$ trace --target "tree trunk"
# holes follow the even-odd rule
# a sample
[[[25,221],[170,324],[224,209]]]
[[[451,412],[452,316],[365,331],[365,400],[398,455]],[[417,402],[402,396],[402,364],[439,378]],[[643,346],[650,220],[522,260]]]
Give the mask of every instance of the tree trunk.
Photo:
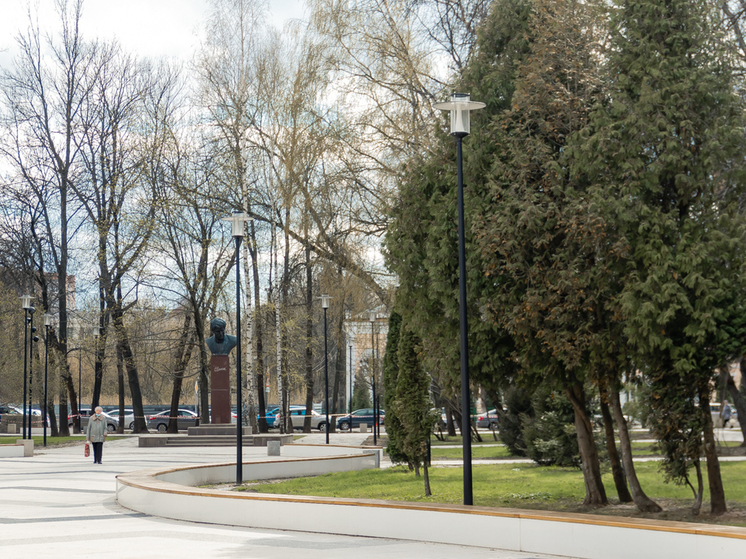
[[[429,496],[428,497],[432,495],[429,477],[429,472],[427,464],[423,464],[424,482],[424,484],[425,496]]]
[[[124,424],[125,420],[125,396],[124,373],[123,357],[117,347],[116,353],[117,359],[118,396],[119,417],[120,419],[119,426],[117,431],[119,434],[123,434],[125,429],[130,426]]]
[[[608,502],[602,480],[598,455],[593,437],[592,425],[586,409],[584,391],[580,382],[566,388],[566,392],[573,405],[575,416],[575,423],[582,465],[586,494],[583,505],[607,505]]]
[[[169,421],[167,429],[167,433],[178,434],[178,413],[185,369],[191,357],[191,353],[193,345],[193,338],[190,334],[191,326],[191,315],[185,314],[181,334],[173,353],[172,357],[172,361],[174,373],[170,406]]]
[[[694,494],[695,499],[691,509],[691,511],[694,516],[698,516],[700,514],[703,497],[704,486],[700,460],[696,460],[694,463],[697,479],[698,484],[696,492],[692,487]]]
[[[718,515],[725,513],[727,509],[716,446],[711,415],[709,412],[710,407],[709,392],[709,384],[706,389],[700,390],[699,398],[701,410],[705,417],[704,436],[704,447],[706,460],[711,503],[711,514]]]
[[[254,338],[256,346],[256,381],[258,413],[259,414],[258,427],[260,433],[268,433],[268,425],[266,419],[266,408],[264,370],[263,339],[262,315],[260,311],[261,307],[260,302],[260,281],[258,269],[256,234],[254,222],[249,223],[251,241],[249,249],[252,260],[252,279],[254,294],[255,308],[252,321],[255,333]]]
[[[644,493],[637,477],[632,455],[631,446],[627,423],[622,410],[618,390],[614,389],[610,389],[609,394],[615,421],[616,421],[620,438],[620,446],[625,473],[631,490],[633,500],[638,508],[642,512],[661,512],[662,508]]]
[[[304,364],[305,368],[306,409],[303,429],[306,434],[311,432],[311,418],[313,407],[314,389],[313,366],[313,285],[310,244],[306,241],[305,248],[306,288],[306,335],[305,360]],[[305,226],[305,236],[308,240],[308,224],[306,219]]]
[[[606,445],[614,481],[617,492],[620,502],[625,503],[633,501],[632,497],[629,491],[617,448],[616,446],[613,422],[609,408],[608,399],[608,391],[602,388],[600,395],[600,403],[606,438]]]
[[[147,433],[148,429],[145,419],[141,392],[139,380],[138,371],[134,361],[134,357],[131,346],[123,320],[123,313],[120,305],[115,305],[111,312],[113,324],[117,341],[117,346],[122,355],[128,379],[135,419],[133,433]]]

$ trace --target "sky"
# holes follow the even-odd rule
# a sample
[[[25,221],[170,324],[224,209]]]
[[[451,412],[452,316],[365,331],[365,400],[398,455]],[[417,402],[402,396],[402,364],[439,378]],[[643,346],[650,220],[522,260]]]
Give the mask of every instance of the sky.
[[[153,58],[163,57],[185,61],[189,60],[199,45],[204,21],[210,4],[209,0],[85,0],[81,28],[85,37],[106,39],[117,38],[126,51]],[[39,22],[42,29],[56,30],[54,0],[0,0],[0,66],[7,67],[13,57],[14,39],[18,32],[28,28],[27,5],[38,6]],[[304,0],[269,0],[269,18],[276,28],[282,28],[289,18],[304,18]]]

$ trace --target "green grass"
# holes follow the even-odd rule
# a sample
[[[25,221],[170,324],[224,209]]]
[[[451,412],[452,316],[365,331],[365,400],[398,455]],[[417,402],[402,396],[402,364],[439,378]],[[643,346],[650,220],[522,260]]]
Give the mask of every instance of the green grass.
[[[506,446],[478,446],[476,445],[472,447],[472,459],[502,459],[511,457]],[[431,450],[431,456],[432,460],[448,460],[461,459],[463,455],[461,448],[440,448],[432,445]]]
[[[265,493],[322,496],[456,504],[462,502],[462,473],[460,468],[430,468],[430,476],[433,495],[425,498],[422,477],[418,478],[404,466],[381,470],[371,470],[326,475],[250,485],[239,489]],[[582,473],[577,469],[541,466],[530,464],[503,464],[499,465],[473,465],[474,504],[480,506],[583,512],[582,501],[585,495]],[[687,512],[692,500],[692,493],[688,487],[665,483],[657,462],[636,463],[637,474],[646,493],[663,504],[665,509],[672,510],[683,507],[685,511],[674,519],[704,521],[703,517],[687,518]],[[746,462],[721,462],[720,467],[729,507],[739,509],[746,509],[746,485],[742,481],[746,476]],[[591,510],[595,513],[637,515],[633,507],[609,507]],[[604,479],[607,494],[613,502],[616,496],[611,475],[606,473]],[[706,488],[702,511],[706,513],[709,496]],[[731,523],[740,525],[742,519]],[[707,489],[706,471],[704,484]],[[664,514],[661,518],[673,518]]]

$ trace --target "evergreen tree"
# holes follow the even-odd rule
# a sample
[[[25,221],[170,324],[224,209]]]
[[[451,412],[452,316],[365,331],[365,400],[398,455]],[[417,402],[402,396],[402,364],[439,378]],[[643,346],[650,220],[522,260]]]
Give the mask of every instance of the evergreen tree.
[[[415,471],[415,475],[419,477],[419,469],[423,468],[426,497],[431,495],[427,461],[427,445],[438,416],[433,410],[429,395],[430,379],[423,366],[420,354],[422,350],[419,338],[405,326],[401,330],[398,351],[399,370],[396,389],[396,395],[388,409],[394,410],[401,423],[401,436],[399,442],[399,448],[406,460]]]
[[[372,408],[369,379],[366,376],[363,367],[358,367],[355,375],[353,392],[351,402],[351,406],[353,410],[368,408]]]
[[[730,325],[742,323],[742,282],[744,231],[737,211],[744,192],[742,157],[744,152],[743,111],[728,64],[727,55],[710,23],[717,20],[716,8],[704,0],[628,0],[620,3],[612,18],[612,47],[608,54],[608,72],[611,78],[609,99],[591,114],[590,125],[571,145],[574,177],[591,182],[587,205],[598,217],[598,227],[607,236],[612,256],[598,263],[615,271],[623,289],[605,304],[624,320],[625,334],[636,351],[636,366],[645,372],[651,394],[653,429],[666,451],[665,469],[669,478],[687,482],[687,467],[697,464],[702,451],[706,454],[712,513],[719,514],[726,508],[708,405],[713,372],[726,355],[738,354],[745,338]]]
[[[460,389],[459,321],[456,169],[454,141],[439,128],[439,152],[429,161],[412,163],[392,211],[392,220],[386,234],[385,251],[388,267],[397,274],[400,282],[397,294],[398,308],[408,327],[422,339],[424,365],[442,389],[443,396],[457,402]],[[485,140],[485,123],[491,115],[509,108],[512,96],[515,70],[530,43],[525,33],[531,3],[527,0],[501,0],[494,4],[479,32],[479,46],[473,62],[466,71],[462,90],[471,92],[473,98],[487,102],[487,108],[474,114],[473,136],[465,141],[465,202],[467,215],[475,213],[473,208],[487,205],[485,184],[481,180],[497,155],[493,144]],[[512,338],[498,325],[482,319],[479,291],[492,280],[484,276],[481,255],[475,246],[467,224],[466,252],[467,260],[467,304],[469,317],[470,371],[472,380],[494,393],[509,383],[515,374]]]
[[[604,37],[603,13],[593,2],[533,0],[528,32],[533,41],[515,71],[514,92],[509,108],[493,116],[486,135],[499,154],[487,173],[490,203],[475,209],[473,229],[482,258],[484,276],[490,279],[481,290],[484,314],[509,332],[514,338],[522,385],[530,389],[544,383],[564,392],[574,408],[575,430],[582,460],[587,504],[607,503],[594,436],[593,422],[587,410],[584,386],[595,372],[610,369],[593,361],[609,353],[618,328],[603,307],[603,299],[613,286],[607,270],[597,266],[599,247],[603,247],[585,202],[585,184],[570,177],[564,155],[568,139],[586,126],[591,107],[603,97],[603,84],[599,70],[600,45]]]
[[[400,339],[400,329],[402,322],[402,317],[398,312],[394,311],[389,315],[386,351],[383,362],[383,378],[385,393],[389,402],[395,401],[397,397],[397,385],[399,374],[398,352]],[[388,411],[386,415],[386,432],[388,441],[386,450],[392,462],[397,463],[407,462],[407,456],[402,450],[402,440],[405,435],[396,407],[388,406]]]

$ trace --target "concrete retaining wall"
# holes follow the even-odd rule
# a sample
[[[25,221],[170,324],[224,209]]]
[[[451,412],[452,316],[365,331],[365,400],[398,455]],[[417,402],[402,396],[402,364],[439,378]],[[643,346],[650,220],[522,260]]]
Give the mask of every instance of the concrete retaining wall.
[[[611,518],[597,515],[565,514],[548,512],[366,500],[228,492],[194,487],[200,485],[234,481],[235,464],[220,464],[167,470],[150,470],[117,476],[117,501],[123,506],[143,513],[175,519],[237,526],[390,538],[476,546],[593,559],[658,559],[669,557],[680,559],[701,559],[705,557],[746,557],[746,529],[684,523]],[[305,475],[370,467],[377,461],[377,456],[354,455],[317,458],[301,458],[245,463],[243,469],[245,479],[262,479]]]

